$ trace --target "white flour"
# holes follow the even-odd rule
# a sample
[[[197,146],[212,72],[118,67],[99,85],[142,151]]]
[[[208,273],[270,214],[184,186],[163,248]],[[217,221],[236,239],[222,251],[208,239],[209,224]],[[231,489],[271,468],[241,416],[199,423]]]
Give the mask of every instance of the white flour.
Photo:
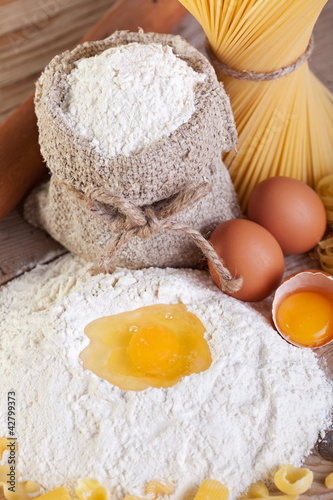
[[[194,88],[197,83],[204,81],[205,75],[196,73],[187,63],[176,56],[170,47],[154,43],[147,45],[136,43],[131,43],[127,45],[106,50],[100,55],[79,60],[75,68],[68,77],[70,88],[67,102],[64,108],[70,115],[73,125],[80,134],[89,139],[103,152],[112,157],[122,154],[128,156],[141,152],[144,148],[169,135],[181,125],[189,120],[195,109],[195,99]]]
[[[145,482],[152,479],[170,479],[176,486],[175,500],[206,478],[214,478],[226,484],[231,491],[231,500],[253,481],[267,476],[286,461],[298,465],[314,444],[319,433],[328,426],[332,397],[331,386],[318,366],[316,358],[310,350],[302,350],[289,345],[272,329],[264,317],[247,305],[220,293],[205,271],[148,269],[141,271],[120,270],[113,275],[90,276],[87,272],[89,266],[73,256],[67,256],[47,266],[42,266],[5,286],[1,289],[0,380],[0,435],[6,435],[6,413],[7,391],[14,390],[17,395],[17,433],[19,445],[19,467],[24,479],[29,478],[39,482],[47,491],[65,484],[72,492],[77,479],[88,476],[96,479],[109,490],[109,499],[121,499],[127,493],[143,495]],[[203,321],[213,360],[211,367],[202,374],[188,376],[171,389],[149,389],[140,393],[122,391],[88,371],[83,371],[78,355],[89,342],[82,332],[86,324],[96,318],[157,303],[175,303],[182,302]]]

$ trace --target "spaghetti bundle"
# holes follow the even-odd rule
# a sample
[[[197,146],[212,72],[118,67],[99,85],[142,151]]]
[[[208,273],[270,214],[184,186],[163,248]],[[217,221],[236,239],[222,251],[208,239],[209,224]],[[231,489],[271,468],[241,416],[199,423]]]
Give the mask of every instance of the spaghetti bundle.
[[[333,95],[310,71],[307,60],[310,50],[312,29],[327,0],[180,0],[202,25],[206,34],[218,78],[223,82],[227,93],[230,97],[239,136],[238,154],[233,151],[226,154],[224,158],[238,193],[242,208],[246,207],[249,195],[257,183],[268,177],[283,175],[299,179],[314,187],[319,179],[333,172]],[[262,74],[277,72],[277,78],[259,82]],[[220,63],[239,73],[237,77],[225,74],[225,70]],[[281,72],[284,67],[287,71]]]

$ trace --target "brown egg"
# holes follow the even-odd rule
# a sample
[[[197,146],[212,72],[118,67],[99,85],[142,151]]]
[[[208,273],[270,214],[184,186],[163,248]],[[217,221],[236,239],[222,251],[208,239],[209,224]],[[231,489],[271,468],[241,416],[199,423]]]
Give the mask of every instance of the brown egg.
[[[320,240],[323,236],[326,228],[326,214],[324,206],[316,192],[303,182],[289,177],[272,177],[263,181],[255,187],[251,194],[248,205],[248,215],[249,219],[265,227],[277,240],[285,254],[299,254],[311,250]]]
[[[274,291],[281,281],[284,270],[284,259],[282,251],[275,238],[265,229],[259,225],[251,221],[243,219],[234,219],[222,223],[214,230],[210,238],[211,243],[224,264],[234,277],[243,277],[243,284],[241,288],[238,292],[231,294],[234,297],[244,301],[256,301],[261,300],[268,296]],[[220,281],[213,267],[209,261],[209,269],[216,284],[220,287]]]

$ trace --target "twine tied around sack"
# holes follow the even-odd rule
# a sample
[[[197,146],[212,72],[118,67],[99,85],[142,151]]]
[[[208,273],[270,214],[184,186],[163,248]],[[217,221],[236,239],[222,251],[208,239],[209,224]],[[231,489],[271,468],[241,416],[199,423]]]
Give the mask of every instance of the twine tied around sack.
[[[98,267],[98,272],[112,272],[114,268],[115,257],[123,246],[134,237],[148,238],[162,230],[174,231],[189,237],[211,263],[219,276],[222,290],[231,293],[238,291],[242,284],[242,278],[235,278],[223,264],[212,246],[199,231],[182,222],[175,220],[174,216],[178,213],[197,202],[211,191],[212,187],[210,183],[204,182],[197,186],[189,185],[172,197],[150,205],[138,207],[122,196],[111,193],[101,188],[92,188],[84,194],[59,181],[70,191],[96,216],[112,222],[112,230],[115,234],[109,243]],[[119,213],[115,215],[115,208]]]
[[[309,59],[313,51],[314,45],[314,38],[312,34],[307,48],[303,54],[295,61],[287,66],[271,72],[256,72],[243,70],[243,71],[237,70],[226,64],[221,62],[214,53],[207,38],[205,41],[205,48],[211,62],[215,68],[224,74],[240,80],[257,81],[268,81],[288,75],[295,71]]]

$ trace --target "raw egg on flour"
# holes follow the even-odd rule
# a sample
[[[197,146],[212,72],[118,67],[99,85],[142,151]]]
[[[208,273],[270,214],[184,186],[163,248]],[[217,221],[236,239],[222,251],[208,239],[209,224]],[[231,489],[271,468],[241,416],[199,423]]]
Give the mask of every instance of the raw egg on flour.
[[[133,311],[100,318],[88,324],[84,332],[90,340],[89,345],[80,354],[84,369],[88,369],[97,375],[124,390],[140,391],[151,387],[166,388],[174,385],[185,376],[207,370],[211,364],[211,357],[209,347],[204,337],[205,328],[199,319],[193,314],[189,312],[183,304],[170,305],[161,304],[140,308]]]
[[[325,345],[333,340],[333,277],[320,271],[313,270],[309,270],[294,274],[283,282],[277,290],[274,297],[272,308],[273,320],[276,327],[280,334],[289,342],[297,346],[303,347],[316,348]]]

